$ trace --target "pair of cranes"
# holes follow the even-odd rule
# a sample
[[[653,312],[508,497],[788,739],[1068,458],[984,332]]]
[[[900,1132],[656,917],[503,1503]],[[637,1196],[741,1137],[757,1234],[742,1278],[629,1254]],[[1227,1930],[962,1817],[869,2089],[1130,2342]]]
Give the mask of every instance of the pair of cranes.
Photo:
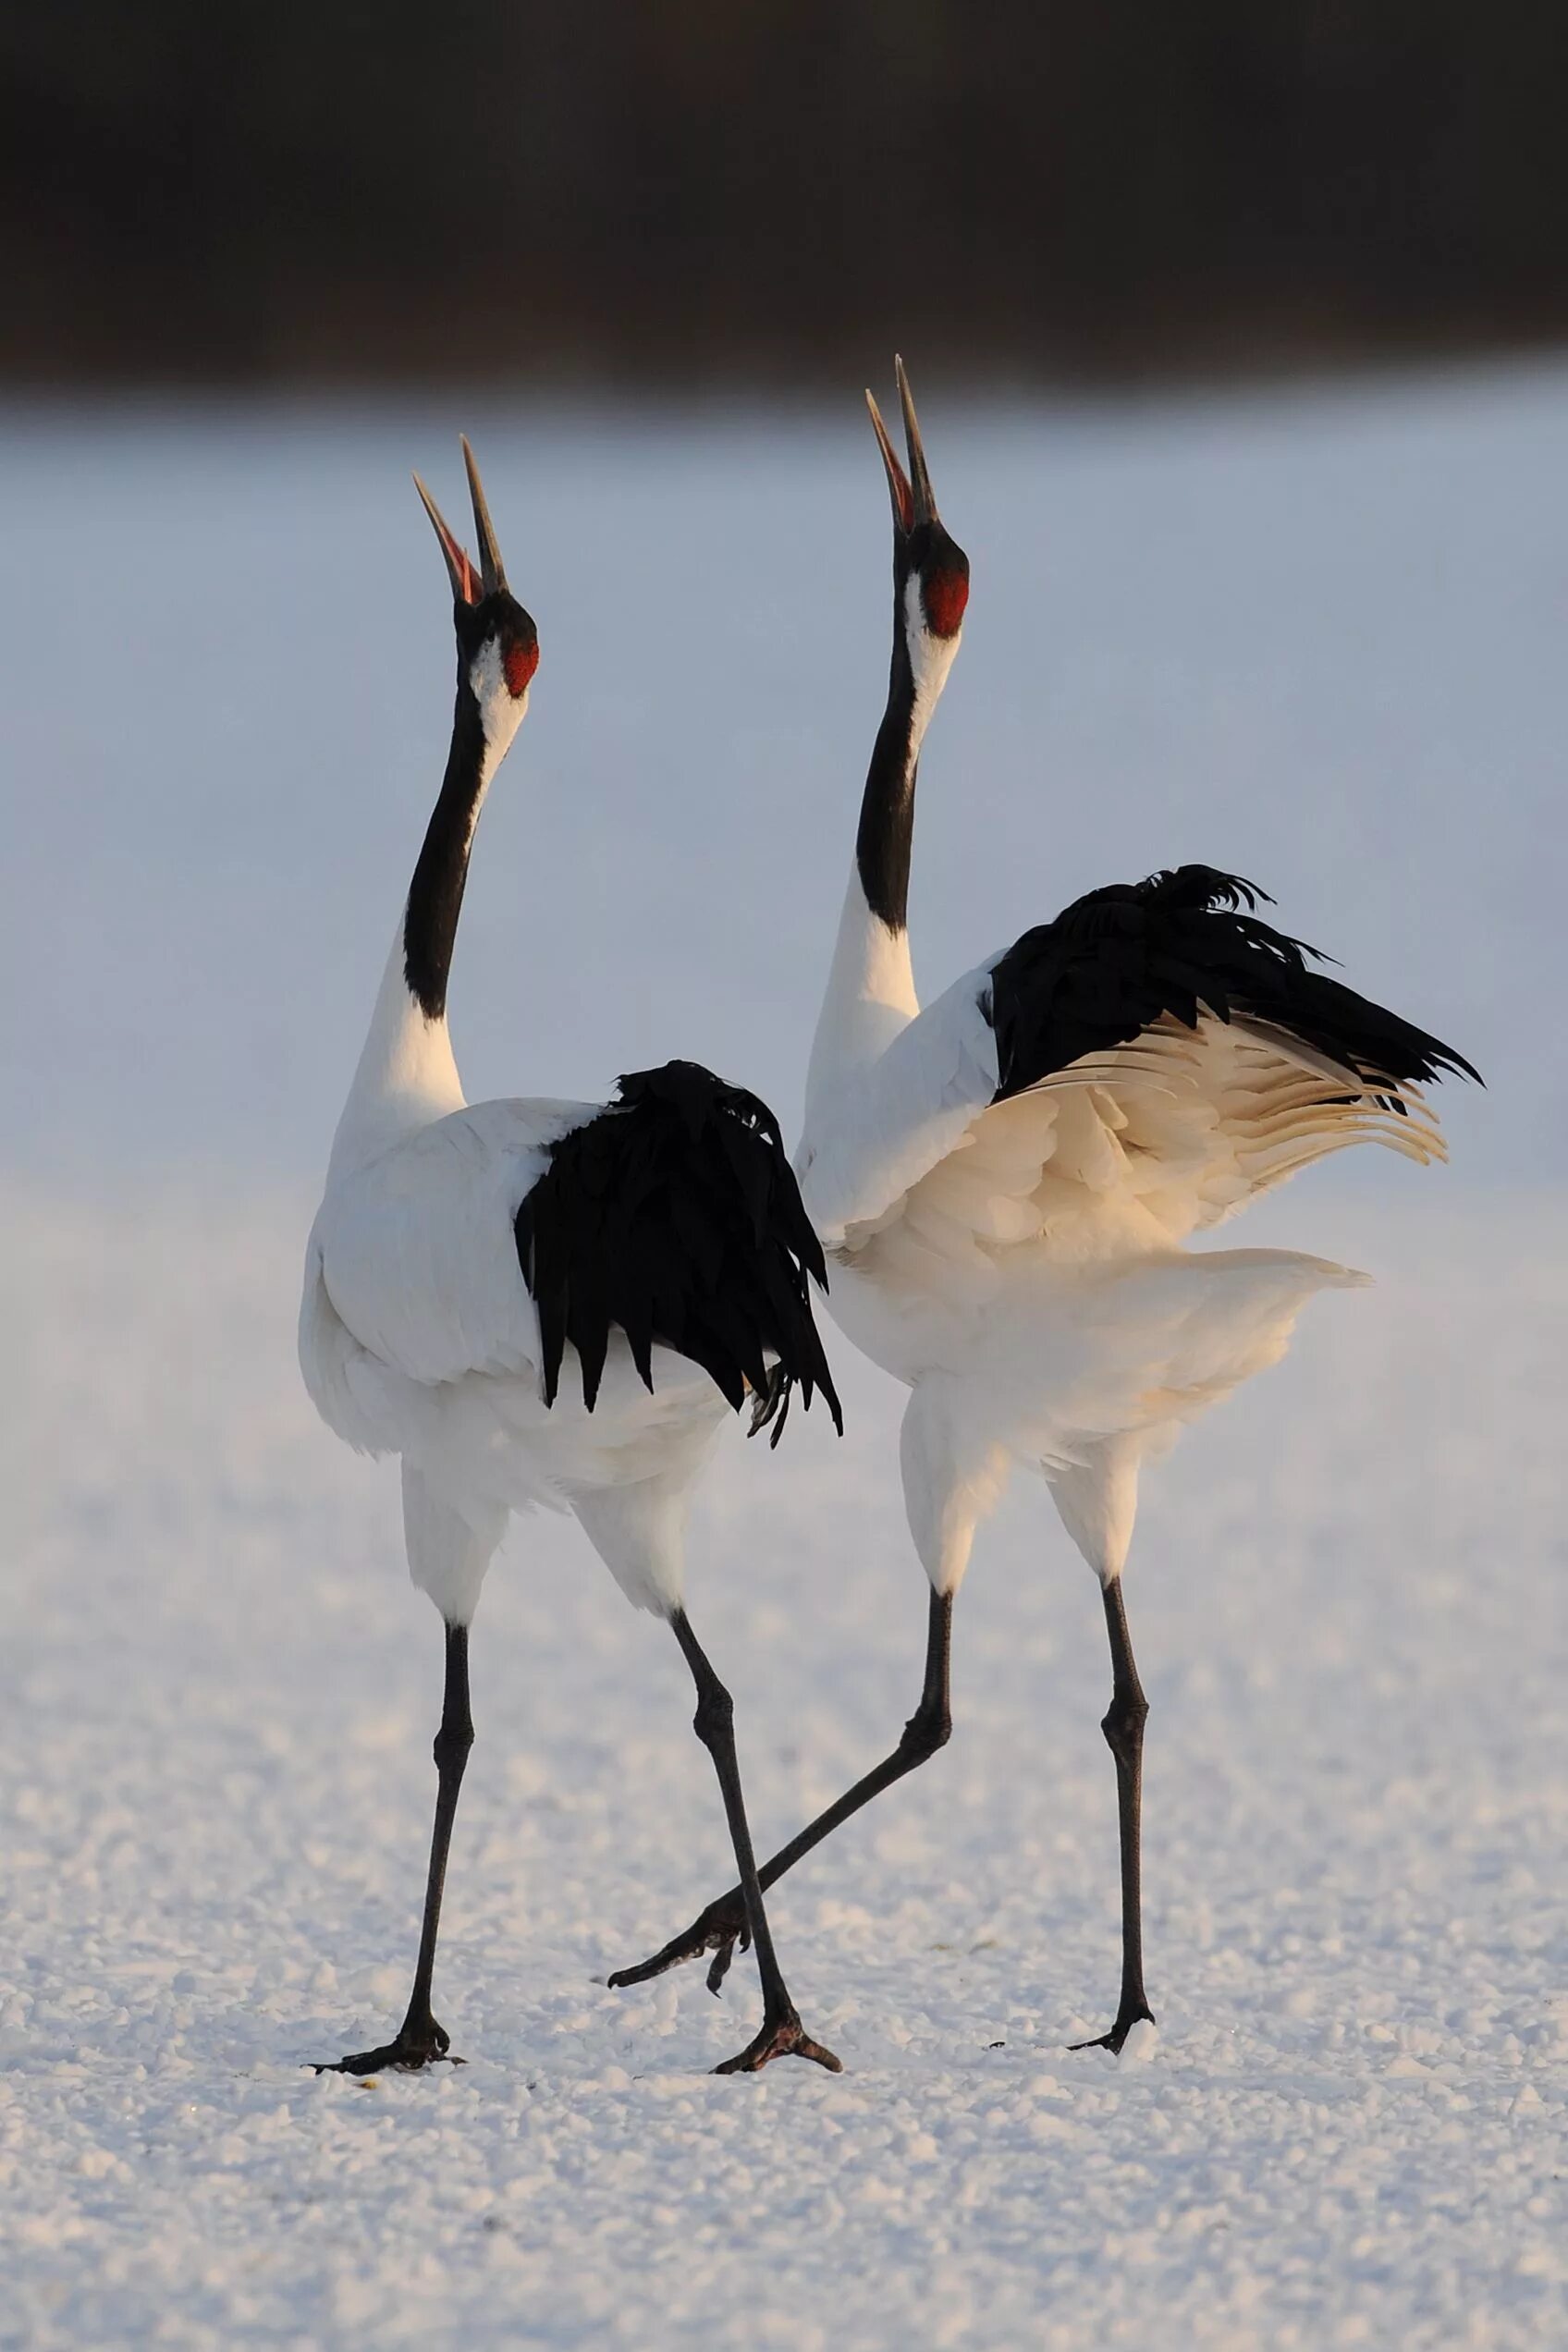
[[[1312,951],[1262,921],[1252,884],[1198,864],[1093,892],[919,1007],[906,909],[918,757],[962,638],[970,566],[939,518],[908,381],[898,363],[908,470],[867,395],[892,503],[894,598],[890,684],[864,787],[847,894],[808,1070],[805,1121],[793,1172],[766,1105],[688,1061],[622,1077],[614,1102],[464,1101],[447,1023],[447,982],[480,807],[524,717],[539,652],[533,621],[510,594],[479,474],[463,441],[479,558],[475,564],[419,483],[453,588],[459,680],[448,761],[341,1120],[307,1255],[300,1341],[306,1386],[327,1425],[355,1448],[400,1456],[408,1563],[444,1619],[447,1666],[423,1933],[407,2015],[389,2042],[336,2062],[349,2074],[423,2066],[449,2052],[430,2000],[446,1867],[469,1747],[468,1627],[510,1513],[538,1502],[571,1511],[629,1599],[669,1623],[696,1685],[695,1732],[713,1756],[735,1856],[737,1881],[657,1954],[608,1980],[628,1985],[705,1954],[716,1990],[738,1948],[754,1948],[764,2007],[758,2033],[718,2071],[753,2071],[784,2053],[839,2064],[802,2026],[767,1927],[766,1891],[839,1825],[947,1742],[952,1612],[976,1528],[1017,1465],[1037,1471],[1103,1592],[1113,1692],[1103,1727],[1118,1777],[1122,1914],[1121,1999],[1102,2044],[1117,2052],[1148,2010],[1141,1955],[1140,1792],[1145,1712],[1121,1591],[1142,1459],[1282,1349],[1311,1294],[1365,1279],[1328,1261],[1276,1249],[1190,1252],[1186,1242],[1314,1158],[1366,1140],[1427,1162],[1443,1150],[1421,1083],[1472,1069],[1458,1053],[1312,967]],[[760,1867],[747,1825],[729,1697],[694,1633],[682,1599],[686,1507],[727,1414],[746,1403],[778,1441],[794,1389],[841,1416],[811,1304],[831,1269],[831,1313],[851,1340],[909,1388],[900,1452],[909,1525],[931,1593],[920,1701],[890,1755]]]

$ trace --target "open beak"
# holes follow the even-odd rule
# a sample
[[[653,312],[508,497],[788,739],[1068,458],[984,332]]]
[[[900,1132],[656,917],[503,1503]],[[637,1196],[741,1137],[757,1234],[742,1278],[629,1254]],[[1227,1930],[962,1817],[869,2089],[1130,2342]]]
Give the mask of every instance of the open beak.
[[[896,526],[906,535],[919,524],[938,519],[911,390],[901,358],[895,358],[895,368],[902,411],[909,466],[907,476],[895,452],[876,402],[869,388],[864,395],[887,472]]]
[[[466,435],[460,438],[481,561],[476,569],[464,548],[447,523],[418,473],[412,479],[440,543],[456,600],[472,606],[507,586],[506,575],[476,462]]]

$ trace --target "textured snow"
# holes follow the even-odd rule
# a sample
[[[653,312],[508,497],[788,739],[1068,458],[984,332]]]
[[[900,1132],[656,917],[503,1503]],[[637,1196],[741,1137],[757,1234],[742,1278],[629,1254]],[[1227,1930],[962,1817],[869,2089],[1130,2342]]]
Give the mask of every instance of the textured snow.
[[[1116,1984],[1113,1779],[1096,1723],[1109,1692],[1096,1591],[1036,1493],[1022,1493],[983,1540],[958,1612],[954,1744],[778,1891],[774,1917],[796,1999],[849,2070],[711,2078],[758,2014],[748,1960],[716,2003],[694,1970],[624,1995],[596,1980],[664,1938],[728,1880],[721,1814],[675,1644],[625,1604],[567,1523],[525,1522],[499,1559],[474,1632],[477,1742],[459,1815],[436,2004],[468,2065],[367,2088],[301,2065],[375,2040],[401,2012],[418,1917],[440,1672],[438,1621],[402,1576],[393,1472],[355,1462],[313,1424],[289,1362],[300,1203],[72,1207],[12,1189],[5,1317],[34,1375],[5,1401],[11,1617],[0,1682],[0,1805],[6,1893],[0,1998],[0,2157],[9,2343],[736,2346],[1560,2345],[1564,2338],[1568,1989],[1561,1340],[1568,1279],[1559,1203],[1512,1202],[1506,1219],[1317,1207],[1299,1221],[1378,1268],[1378,1290],[1317,1303],[1291,1360],[1197,1431],[1148,1485],[1129,1599],[1149,1694],[1146,1901],[1156,2047],[1071,2055],[1064,2045],[1109,2022]],[[893,1390],[851,1360],[846,1441],[799,1421],[778,1454],[726,1444],[692,1549],[692,1613],[731,1685],[758,1832],[771,1843],[888,1746],[916,1697],[925,1602],[897,1506]]]
[[[455,496],[457,423],[473,432],[514,582],[538,616],[545,655],[528,729],[486,815],[452,993],[470,1087],[580,1094],[676,1050],[771,1093],[792,1121],[886,653],[885,495],[868,432],[788,420],[390,414],[37,419],[0,426],[0,737],[8,804],[0,1155],[0,1458],[10,1531],[0,1571],[0,2345],[747,2347],[1556,2346],[1568,2340],[1568,1637],[1562,1478],[1568,1203],[1537,1182],[1568,1132],[1562,1059],[1541,1015],[1560,991],[1568,373],[1096,413],[924,410],[938,496],[976,567],[972,629],[924,766],[915,900],[920,970],[932,986],[1092,881],[1189,855],[1252,870],[1367,986],[1475,1055],[1491,1093],[1443,1092],[1457,1167],[1423,1174],[1381,1154],[1306,1177],[1229,1235],[1366,1266],[1378,1288],[1314,1304],[1289,1360],[1191,1434],[1145,1485],[1128,1602],[1146,1689],[1148,1988],[1160,2022],[1116,2060],[1065,2045],[1109,2022],[1117,1977],[1114,1777],[1097,1726],[1109,1689],[1097,1595],[1038,1489],[1019,1488],[982,1538],[957,1613],[954,1743],[778,1890],[773,1916],[796,2000],[848,2070],[712,2078],[757,2015],[748,1959],[714,2002],[694,1969],[631,1994],[603,1986],[729,1881],[720,1807],[674,1642],[627,1609],[569,1522],[523,1523],[499,1559],[474,1631],[475,1748],[459,1819],[435,2003],[468,2064],[368,2087],[307,2069],[395,2024],[410,1970],[433,1787],[440,1631],[402,1570],[394,1470],[355,1461],[313,1421],[292,1360],[299,1263],[320,1170],[439,764],[449,671],[437,558],[403,469]],[[850,1433],[797,1417],[777,1455],[730,1434],[697,1513],[692,1618],[730,1686],[758,1840],[767,1847],[888,1746],[917,1697],[925,1602],[897,1497],[896,1390],[839,1344]]]

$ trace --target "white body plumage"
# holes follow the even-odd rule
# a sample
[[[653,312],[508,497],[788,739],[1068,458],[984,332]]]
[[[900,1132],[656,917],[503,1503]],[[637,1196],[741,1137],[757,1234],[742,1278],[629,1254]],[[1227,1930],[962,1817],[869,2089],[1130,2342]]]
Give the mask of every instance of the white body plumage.
[[[299,1333],[300,1362],[308,1391],[329,1427],[361,1452],[400,1456],[410,1574],[450,1623],[468,1623],[510,1513],[540,1504],[572,1511],[630,1600],[666,1616],[680,1604],[686,1497],[729,1410],[700,1366],[656,1348],[652,1395],[634,1368],[623,1336],[612,1333],[602,1387],[592,1415],[570,1375],[551,1407],[544,1403],[538,1313],[519,1264],[513,1220],[547,1165],[548,1147],[605,1111],[605,1105],[532,1100],[466,1104],[446,1021],[444,968],[437,1006],[423,1004],[411,983],[408,913],[393,942],[358,1068],[335,1137],[323,1200],[308,1242]],[[527,710],[527,689],[514,693],[495,644],[475,655],[470,683],[484,739],[477,771],[444,848],[461,876],[484,795]]]
[[[551,1406],[543,1401],[538,1312],[521,1275],[513,1231],[518,1208],[546,1168],[546,1146],[603,1112],[603,1105],[517,1100],[450,1108],[386,1145],[364,1162],[335,1163],[308,1244],[300,1331],[300,1367],[316,1409],[338,1436],[363,1452],[401,1456],[410,1572],[450,1623],[471,1621],[484,1575],[511,1513],[538,1505],[574,1512],[629,1600],[665,1615],[680,1603],[685,1499],[729,1410],[702,1368],[665,1348],[655,1348],[653,1394],[643,1387],[623,1337],[614,1334],[593,1414],[570,1371]]]
[[[622,1075],[612,1104],[526,1100],[466,1104],[446,1023],[447,986],[474,832],[485,792],[522,719],[539,654],[534,622],[509,592],[478,472],[463,442],[480,559],[476,567],[420,484],[451,582],[459,675],[447,764],[331,1155],[325,1194],[307,1244],[298,1347],[306,1387],[329,1427],[360,1451],[400,1456],[408,1566],[445,1619],[444,1706],[434,1747],[437,1789],[420,1945],[408,2009],[393,2039],[335,2062],[352,2076],[423,2067],[449,2055],[450,2039],[432,2012],[433,1976],[454,1819],[473,1734],[469,1685],[469,1626],[510,1513],[540,1503],[572,1512],[629,1599],[668,1623],[696,1689],[695,1732],[714,1758],[764,2000],[762,2029],[719,2072],[751,2072],[790,2053],[837,2072],[839,2061],[803,2030],[771,1940],[743,1799],[729,1697],[691,1625],[681,1594],[687,1501],[722,1422],[752,1394],[781,1427],[792,1390],[822,1394],[841,1427],[838,1401],[812,1315],[810,1286],[826,1280],[823,1260],[767,1105],[688,1060]]]
[[[835,966],[877,973],[886,993],[843,1005],[831,984],[821,1019],[797,1164],[804,1197],[832,1264],[831,1313],[864,1353],[913,1389],[900,1450],[906,1503],[919,1554],[937,1591],[957,1588],[977,1524],[1019,1465],[1045,1475],[1070,1531],[1102,1580],[1120,1574],[1131,1536],[1139,1462],[1197,1414],[1282,1354],[1300,1307],[1319,1288],[1355,1286],[1368,1278],[1317,1257],[1280,1250],[1187,1251],[1185,1236],[1225,1217],[1304,1160],[1357,1139],[1358,1123],[1423,1156],[1438,1148],[1429,1122],[1400,1121],[1362,1103],[1341,1109],[1347,1077],[1305,1069],[1277,1040],[1207,1020],[1195,1035],[1174,1030],[1083,1075],[999,1102],[996,1034],[980,1010],[991,966],[969,974],[923,1013],[914,1008],[906,942],[873,914],[854,876]],[[856,933],[867,934],[863,956],[846,952]]]
[[[975,1525],[1018,1464],[1046,1476],[1066,1525],[1103,1583],[1120,1575],[1133,1527],[1139,1461],[1245,1377],[1277,1359],[1307,1297],[1367,1278],[1317,1257],[1276,1250],[1191,1252],[1186,1243],[1311,1159],[1366,1139],[1423,1161],[1443,1154],[1437,1124],[1417,1087],[1320,1049],[1284,1025],[1230,1004],[1216,1017],[1189,962],[1173,990],[1190,1016],[1111,1019],[1105,1043],[1019,1074],[1004,1068],[997,993],[1027,939],[962,977],[923,1011],[914,986],[905,913],[915,779],[922,741],[958,649],[968,590],[968,562],[940,525],[901,369],[911,474],[906,478],[871,402],[892,497],[895,526],[894,644],[888,702],[866,782],[857,847],[812,1054],[797,1173],[833,1269],[833,1317],[866,1354],[912,1388],[900,1450],[911,1529],[936,1591],[951,1594],[964,1572]],[[1069,974],[1053,976],[1068,1031],[1085,1027]],[[1136,994],[1143,945],[1128,946],[1129,992]],[[1261,962],[1295,944],[1270,934]],[[1216,875],[1221,892],[1250,889]]]
[[[1283,1248],[1189,1251],[1184,1237],[1228,1216],[1303,1161],[1351,1142],[1368,1121],[1406,1150],[1437,1151],[1430,1125],[1342,1105],[1345,1079],[1306,1070],[1274,1040],[1209,1021],[1071,1081],[997,1102],[996,1033],[979,1011],[990,966],[983,963],[923,1012],[910,1010],[913,985],[845,1011],[827,994],[797,1163],[802,1194],[832,1265],[831,1316],[857,1347],[913,1389],[900,1450],[910,1528],[936,1591],[957,1588],[977,1525],[1017,1466],[1047,1476],[1066,1525],[1101,1579],[1119,1574],[1131,1539],[1139,1462],[1250,1374],[1280,1359],[1304,1302],[1319,1289],[1361,1285],[1366,1275]],[[890,974],[908,950],[870,912],[855,879],[843,924],[883,932],[866,963]],[[853,1031],[888,1040],[859,1061],[843,1041]]]

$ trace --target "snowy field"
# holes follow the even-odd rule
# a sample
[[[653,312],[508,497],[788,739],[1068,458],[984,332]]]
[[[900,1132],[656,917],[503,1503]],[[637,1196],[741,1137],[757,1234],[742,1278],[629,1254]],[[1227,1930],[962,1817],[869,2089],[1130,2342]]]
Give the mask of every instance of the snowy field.
[[[676,1050],[769,1092],[791,1123],[886,660],[886,496],[866,427],[784,419],[405,411],[0,419],[0,774],[6,797],[0,1446],[11,1537],[0,1573],[0,2346],[883,2347],[1557,2347],[1568,2340],[1568,1541],[1562,1502],[1568,1096],[1556,1035],[1568,753],[1568,370],[1126,410],[962,410],[921,391],[937,496],[975,565],[971,627],[924,766],[913,904],[919,964],[934,984],[1091,882],[1197,855],[1272,886],[1286,922],[1477,1060],[1491,1091],[1444,1094],[1456,1167],[1426,1175],[1379,1154],[1306,1178],[1234,1232],[1365,1265],[1379,1287],[1315,1304],[1289,1362],[1206,1423],[1147,1483],[1128,1599],[1149,1697],[1145,1905],[1156,2047],[1123,2062],[1064,2046],[1109,2021],[1117,1974],[1114,1777],[1097,1727],[1109,1687],[1096,1594],[1038,1490],[1019,1489],[983,1538],[957,1614],[954,1744],[778,1889],[775,1927],[802,2012],[847,2067],[713,2079],[757,2012],[748,1960],[714,2002],[695,1970],[627,1995],[602,1985],[728,1881],[722,1818],[675,1643],[626,1608],[569,1524],[521,1524],[497,1564],[474,1635],[475,1750],[459,1813],[435,2003],[468,2065],[368,2087],[306,2070],[394,2024],[407,1989],[433,1791],[440,1634],[402,1573],[394,1473],[353,1460],[312,1418],[291,1356],[298,1263],[312,1191],[443,756],[451,660],[438,561],[406,470],[457,506],[456,425],[473,432],[514,583],[541,623],[535,708],[484,820],[452,991],[470,1091],[586,1091]],[[797,1419],[778,1453],[727,1442],[694,1530],[692,1615],[731,1686],[758,1838],[768,1846],[885,1749],[916,1697],[925,1603],[897,1500],[895,1390],[839,1345],[850,1434]]]

